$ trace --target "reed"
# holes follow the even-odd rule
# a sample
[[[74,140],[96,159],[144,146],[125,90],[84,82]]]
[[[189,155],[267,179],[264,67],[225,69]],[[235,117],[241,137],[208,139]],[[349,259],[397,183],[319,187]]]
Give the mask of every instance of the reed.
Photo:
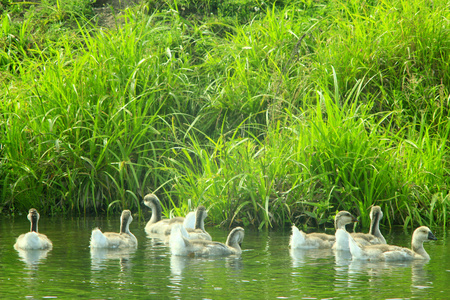
[[[208,222],[225,226],[240,224],[263,228],[288,226],[292,223],[329,227],[337,210],[348,210],[360,216],[362,226],[368,228],[370,205],[379,204],[385,213],[383,225],[446,225],[448,217],[448,165],[449,43],[448,4],[444,1],[403,1],[361,3],[357,1],[295,1],[253,5],[252,1],[201,2],[148,2],[124,11],[111,28],[96,28],[91,7],[81,0],[66,6],[57,1],[44,3],[41,10],[28,6],[25,21],[19,24],[12,5],[1,19],[0,65],[2,81],[0,111],[0,180],[2,187],[1,206],[12,213],[34,206],[42,212],[108,213],[128,208],[142,215],[141,200],[146,193],[155,191],[162,200],[165,215],[181,215],[201,204],[209,207]]]

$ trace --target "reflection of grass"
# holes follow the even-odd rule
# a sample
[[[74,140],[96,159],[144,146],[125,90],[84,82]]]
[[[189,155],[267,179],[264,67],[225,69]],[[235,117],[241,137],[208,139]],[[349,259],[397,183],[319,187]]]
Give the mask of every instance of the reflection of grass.
[[[70,9],[57,2],[31,6],[20,23],[13,12],[3,15],[0,42],[0,66],[2,70],[0,176],[2,187],[1,205],[12,210],[24,210],[32,206],[44,211],[105,211],[130,208],[140,212],[140,202],[145,192],[156,192],[164,202],[165,214],[180,215],[200,204],[208,206],[210,222],[223,225],[240,224],[262,227],[285,226],[293,222],[330,227],[335,211],[345,209],[360,215],[363,226],[367,227],[371,204],[379,204],[385,213],[384,224],[445,224],[448,217],[448,147],[449,25],[445,1],[434,1],[433,8],[423,1],[369,4],[355,1],[300,1],[284,6],[280,3],[234,14],[229,0],[226,15],[212,2],[183,2],[189,9],[168,1],[166,6],[153,3],[125,11],[114,30],[91,28],[92,12],[87,2],[79,1]],[[210,14],[199,16],[202,11],[192,7],[202,4]],[[58,10],[57,19],[39,19]]]

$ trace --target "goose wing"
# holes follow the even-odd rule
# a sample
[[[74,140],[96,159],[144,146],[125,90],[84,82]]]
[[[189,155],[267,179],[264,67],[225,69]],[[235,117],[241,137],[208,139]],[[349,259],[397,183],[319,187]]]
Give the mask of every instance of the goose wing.
[[[371,234],[365,233],[351,233],[351,235],[355,240],[357,242],[361,244],[362,245],[369,245],[384,244],[379,238]]]
[[[136,245],[135,244],[132,238],[129,234],[122,233],[106,232],[104,234],[108,241],[109,248],[115,248],[130,247],[134,245]]]

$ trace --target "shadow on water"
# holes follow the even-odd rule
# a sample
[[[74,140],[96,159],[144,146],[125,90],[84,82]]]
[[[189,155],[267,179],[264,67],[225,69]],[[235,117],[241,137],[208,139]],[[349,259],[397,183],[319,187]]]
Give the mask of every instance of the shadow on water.
[[[445,298],[450,291],[448,284],[450,275],[449,245],[445,234],[438,235],[439,241],[428,243],[424,246],[432,258],[429,262],[423,261],[401,262],[379,262],[353,261],[349,252],[328,249],[294,250],[288,248],[290,232],[260,232],[247,229],[242,247],[243,251],[241,257],[196,258],[172,256],[167,246],[156,238],[149,238],[143,230],[145,223],[132,223],[130,229],[136,236],[139,242],[138,249],[125,250],[91,249],[89,245],[90,232],[95,227],[99,226],[106,230],[115,231],[120,227],[118,218],[105,219],[97,218],[62,220],[56,218],[42,222],[40,229],[53,241],[54,247],[49,251],[17,251],[12,247],[18,235],[29,230],[29,224],[25,217],[8,222],[0,220],[0,295],[4,298],[40,298],[45,297],[68,298],[188,298],[194,296],[198,298],[229,298],[242,299],[258,297],[263,299],[286,298],[411,298],[424,299]],[[408,247],[411,236],[402,232],[389,235],[389,242]],[[212,228],[207,228],[215,241],[225,242],[229,231]]]

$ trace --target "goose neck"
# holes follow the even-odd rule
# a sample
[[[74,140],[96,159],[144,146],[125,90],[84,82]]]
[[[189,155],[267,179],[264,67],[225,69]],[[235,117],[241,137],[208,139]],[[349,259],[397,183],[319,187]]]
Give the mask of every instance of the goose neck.
[[[38,214],[31,214],[30,219],[31,226],[30,231],[38,233],[38,221],[39,217]]]
[[[197,211],[195,223],[195,229],[199,229],[204,230],[204,212],[200,210],[201,211]]]
[[[335,229],[338,230],[336,229],[341,229],[346,230],[346,226],[345,228],[346,223],[344,222],[339,218],[338,217],[335,221]]]
[[[121,218],[120,234],[121,233],[128,233],[128,234],[130,233],[129,228],[129,219],[123,218]]]
[[[413,252],[417,254],[426,259],[430,259],[430,257],[428,253],[426,251],[423,246],[423,241],[422,243],[413,240],[412,243],[412,248]]]
[[[152,211],[152,215],[150,221],[151,223],[155,223],[161,220],[162,218],[162,208],[160,203],[156,200],[157,201],[152,201],[150,206]]]
[[[242,231],[238,229],[234,229],[229,235],[227,239],[226,244],[228,246],[236,249],[240,251],[240,242],[242,242],[243,236],[243,231]]]
[[[380,215],[379,213],[375,213],[371,221],[369,233],[373,235],[378,236],[381,234],[379,229]]]

